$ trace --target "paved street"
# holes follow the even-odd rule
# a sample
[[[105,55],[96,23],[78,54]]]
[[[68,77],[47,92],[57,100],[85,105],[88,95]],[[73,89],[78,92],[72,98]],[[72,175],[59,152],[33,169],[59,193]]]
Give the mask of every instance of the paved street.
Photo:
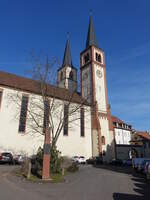
[[[70,176],[70,175],[66,178],[66,182],[54,184],[50,183],[42,184],[29,182],[13,175],[11,172],[14,168],[14,166],[10,166],[0,165],[0,200],[11,200],[9,199],[17,200],[27,200],[25,199],[32,200],[112,200],[110,199],[119,200],[129,199],[136,200],[141,200],[150,199],[150,189],[149,184],[147,184],[143,178],[137,176],[133,176],[130,172],[126,171],[126,173],[122,173],[123,170],[118,169],[118,172],[113,170],[114,169],[109,169],[95,168],[91,166],[81,166],[80,171]]]

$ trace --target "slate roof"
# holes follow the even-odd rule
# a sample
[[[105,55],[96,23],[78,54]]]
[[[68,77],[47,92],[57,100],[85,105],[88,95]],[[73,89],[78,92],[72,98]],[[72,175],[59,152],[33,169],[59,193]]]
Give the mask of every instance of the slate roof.
[[[11,74],[6,72],[0,71],[0,86],[3,87],[8,87],[13,89],[20,90],[24,92],[27,92],[41,95],[40,86],[40,82],[34,80],[29,78],[27,78],[20,76],[14,75],[16,74]],[[71,92],[71,91],[64,88],[60,88],[56,86],[50,85],[48,83],[47,88],[47,96],[54,97],[54,98],[63,100],[70,101],[76,103],[82,104],[90,106],[90,104],[83,99],[80,94],[76,92],[74,93]]]
[[[69,39],[67,39],[66,44],[64,55],[63,59],[63,63],[62,66],[68,66],[72,67],[72,59],[70,47]]]
[[[87,48],[93,45],[94,46],[98,48],[98,43],[96,38],[96,34],[94,30],[93,19],[92,21],[92,16],[90,16],[89,25],[87,37],[86,44],[86,48]]]

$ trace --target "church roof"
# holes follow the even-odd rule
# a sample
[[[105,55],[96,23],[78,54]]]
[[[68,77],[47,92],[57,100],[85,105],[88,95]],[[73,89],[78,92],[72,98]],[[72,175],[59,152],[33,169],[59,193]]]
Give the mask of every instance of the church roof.
[[[70,47],[69,39],[67,39],[65,50],[63,60],[63,62],[62,66],[67,66],[65,65],[72,67],[72,59]]]
[[[0,71],[0,86],[3,87],[1,86],[7,87],[26,92],[37,94],[41,95],[40,84],[41,83],[37,81],[32,79],[19,76],[5,72]],[[47,96],[54,97],[54,98],[72,102],[82,104],[89,106],[91,105],[86,101],[86,100],[82,98],[80,94],[76,92],[72,93],[71,91],[64,88],[60,88],[56,86],[50,85],[48,83],[47,88]]]
[[[94,30],[93,19],[92,21],[92,16],[90,16],[89,25],[87,37],[86,44],[86,48],[87,48],[93,45],[93,46],[98,47],[98,43],[96,38],[96,34]]]

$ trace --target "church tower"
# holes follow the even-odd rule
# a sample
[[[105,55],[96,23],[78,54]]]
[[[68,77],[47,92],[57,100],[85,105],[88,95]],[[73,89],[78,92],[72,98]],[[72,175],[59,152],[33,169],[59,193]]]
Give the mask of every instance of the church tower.
[[[88,31],[86,43],[86,48],[80,55],[80,69],[81,89],[81,93],[82,97],[86,99],[92,106],[92,146],[93,156],[102,155],[104,160],[109,161],[114,157],[114,141],[113,128],[111,118],[110,107],[108,103],[107,91],[106,80],[106,75],[105,58],[104,51],[99,48],[94,29],[92,18],[92,16],[90,16],[89,26]]]
[[[57,76],[57,82],[59,87],[68,89],[72,91],[73,92],[77,91],[77,70],[72,64],[72,60],[70,48],[69,39],[67,39],[64,55],[63,62],[61,68],[58,69]]]

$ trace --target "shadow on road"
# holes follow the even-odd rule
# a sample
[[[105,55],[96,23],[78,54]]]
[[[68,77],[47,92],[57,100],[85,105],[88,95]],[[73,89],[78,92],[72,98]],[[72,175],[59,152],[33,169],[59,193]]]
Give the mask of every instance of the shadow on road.
[[[146,180],[144,175],[136,172],[131,168],[133,167],[124,166],[120,166],[104,165],[101,165],[97,166],[94,167],[98,168],[103,169],[120,173],[127,174],[132,176],[132,178],[131,178],[134,183],[134,184],[135,187],[133,189],[137,194],[138,195],[134,194],[116,193],[118,192],[113,193],[113,199],[116,200],[150,200],[150,181]]]

